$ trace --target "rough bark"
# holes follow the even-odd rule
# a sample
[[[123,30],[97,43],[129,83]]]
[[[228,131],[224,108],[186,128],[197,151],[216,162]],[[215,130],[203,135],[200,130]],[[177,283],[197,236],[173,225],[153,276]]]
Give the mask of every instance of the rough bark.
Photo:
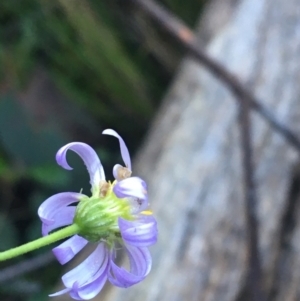
[[[159,224],[159,243],[152,248],[153,260],[153,270],[145,281],[125,291],[109,286],[95,300],[133,301],[176,300],[218,301],[249,300],[249,295],[245,286],[247,271],[247,235],[241,175],[242,171],[238,125],[236,121],[237,109],[236,103],[228,90],[192,59],[186,59],[182,64],[136,160],[134,173],[145,178],[148,182],[151,205]],[[233,5],[228,16],[221,26],[209,33],[199,30],[199,39],[209,40],[207,50],[248,85],[283,122],[293,128],[296,132],[300,132],[300,84],[300,66],[298,62],[300,51],[300,2],[296,0],[240,0]],[[270,300],[300,300],[300,226],[299,185],[300,177],[298,155],[259,117],[252,114],[254,125],[254,142],[256,175],[259,203],[259,226],[260,242],[259,249],[263,264],[263,284]],[[222,1],[218,1],[206,19],[211,21],[219,16]],[[60,300],[69,300],[66,296]]]

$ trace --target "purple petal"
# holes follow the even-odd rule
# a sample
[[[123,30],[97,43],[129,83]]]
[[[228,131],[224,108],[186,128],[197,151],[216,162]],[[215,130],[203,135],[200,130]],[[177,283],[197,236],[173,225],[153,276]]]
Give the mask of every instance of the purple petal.
[[[118,164],[116,164],[115,166],[114,164],[113,171],[113,175],[115,179],[118,177],[118,172],[119,168],[122,168],[122,165]]]
[[[108,275],[108,271],[110,266],[109,255],[109,251],[104,243],[100,243],[91,255],[75,268],[63,276],[62,280],[66,288],[49,296],[55,296],[63,294],[68,292],[73,299],[80,300],[88,300],[93,298],[100,292],[104,285],[107,279]]]
[[[50,231],[58,227],[57,225],[62,225],[60,226],[66,225],[72,223],[74,215],[74,207],[67,207],[71,204],[79,201],[84,195],[78,193],[66,192],[64,193],[60,193],[50,197],[43,202],[40,206],[38,210],[38,214],[43,223],[43,227],[45,228],[43,232],[45,233]]]
[[[71,150],[78,154],[82,159],[88,170],[90,177],[90,183],[93,188],[98,186],[101,180],[105,180],[105,176],[103,168],[99,158],[93,148],[88,145],[84,143],[77,142],[73,142],[66,145],[59,150],[56,155],[56,160],[59,165],[66,169],[70,170],[72,169],[67,162],[66,158],[67,150]]]
[[[103,131],[102,134],[110,135],[115,137],[119,139],[120,147],[121,151],[121,155],[124,162],[126,166],[129,170],[132,170],[131,165],[131,161],[128,149],[124,141],[119,134],[115,131],[111,129],[107,129]]]
[[[100,243],[94,251],[85,260],[72,270],[65,274],[62,278],[62,280],[65,286],[79,292],[80,287],[89,284],[95,280],[95,276],[97,278],[101,275],[103,275],[107,267],[108,263],[108,251],[104,243]]]
[[[74,235],[74,236],[70,238],[52,250],[54,254],[57,259],[62,265],[68,262],[69,261],[79,252],[87,245],[88,241],[82,237],[77,235]]]
[[[70,295],[72,299],[79,300],[83,300],[83,299],[79,297],[78,293],[73,290],[74,291],[70,291],[69,295]]]
[[[130,197],[134,197],[137,198],[140,205],[139,211],[145,210],[148,206],[147,187],[145,181],[137,177],[131,177],[118,182],[117,182],[113,188],[113,190],[116,196],[120,198]]]
[[[71,289],[70,288],[66,288],[62,290],[55,293],[49,295],[49,297],[52,297],[59,296],[66,293],[70,292]]]
[[[48,233],[58,228],[72,224],[75,215],[76,209],[76,207],[75,206],[72,206],[63,208],[58,212],[57,212],[54,218],[54,222],[49,224],[47,223],[43,223],[42,226],[42,234],[43,236],[48,235]]]
[[[106,259],[101,268],[90,280],[90,283],[84,285],[78,289],[77,293],[79,297],[85,300],[88,300],[94,298],[102,289],[107,280],[108,276],[108,272],[110,267],[108,253]]]
[[[123,166],[119,164],[115,164],[117,165],[114,165],[113,170],[113,175],[115,179],[120,180],[118,176],[118,170],[123,167]]]
[[[157,241],[158,230],[157,229],[157,223],[154,217],[150,216],[144,216],[134,221],[129,221],[119,218],[118,222],[120,230],[122,237],[126,244],[138,247],[146,247],[155,244]]]
[[[133,285],[143,280],[147,276],[151,269],[152,261],[150,253],[147,248],[142,248],[130,246],[126,245],[126,250],[128,254],[130,265],[130,271],[128,271],[123,268],[118,267],[111,258],[111,272],[108,276],[109,281],[116,286],[125,288]]]

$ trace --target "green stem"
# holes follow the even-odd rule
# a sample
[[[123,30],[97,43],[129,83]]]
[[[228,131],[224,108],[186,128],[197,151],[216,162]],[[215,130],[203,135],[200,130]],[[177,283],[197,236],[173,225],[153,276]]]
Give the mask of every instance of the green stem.
[[[16,257],[29,252],[50,244],[60,240],[78,233],[80,229],[80,228],[77,224],[73,224],[69,226],[64,228],[45,236],[38,239],[17,247],[8,250],[3,252],[0,252],[0,261],[2,261]]]

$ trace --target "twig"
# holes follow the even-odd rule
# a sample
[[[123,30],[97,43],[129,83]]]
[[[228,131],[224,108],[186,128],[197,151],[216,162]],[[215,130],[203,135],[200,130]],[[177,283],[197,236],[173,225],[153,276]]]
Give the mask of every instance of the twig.
[[[53,253],[49,251],[49,252],[39,255],[31,259],[25,260],[21,262],[16,264],[0,270],[0,283],[3,283],[21,276],[22,275],[40,268],[52,262],[54,259]]]
[[[250,289],[250,293],[253,301],[262,301],[267,300],[263,291],[261,259],[260,259],[258,245],[258,235],[257,210],[257,199],[254,176],[253,155],[252,145],[251,128],[250,105],[248,101],[243,101],[239,111],[239,119],[240,127],[243,168],[243,173],[245,196],[245,212],[248,235],[248,284]]]
[[[284,137],[286,141],[292,145],[296,150],[300,152],[300,141],[295,133],[276,118],[272,112],[261,103],[235,76],[207,54],[200,46],[195,35],[182,21],[151,0],[130,0],[135,4],[152,18],[176,39],[192,55],[215,76],[227,86],[235,97],[238,102],[248,101],[251,108],[261,115],[268,122],[270,126]]]

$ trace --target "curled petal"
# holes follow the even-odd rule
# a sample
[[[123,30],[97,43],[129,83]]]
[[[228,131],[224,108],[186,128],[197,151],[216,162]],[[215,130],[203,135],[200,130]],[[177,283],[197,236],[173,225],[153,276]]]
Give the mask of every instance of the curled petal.
[[[94,251],[80,264],[72,270],[65,274],[62,278],[63,283],[67,287],[73,287],[74,283],[77,282],[79,286],[79,287],[86,283],[92,278],[102,265],[102,263],[106,260],[107,254],[107,250],[104,244],[105,243],[100,243]]]
[[[83,299],[79,297],[78,293],[76,291],[72,290],[72,292],[71,290],[69,294],[72,299],[79,300],[83,300]]]
[[[69,292],[71,297],[78,300],[88,300],[93,298],[100,292],[104,285],[107,279],[108,271],[110,266],[109,257],[109,251],[104,243],[100,243],[90,256],[87,258],[80,264],[72,270],[65,274],[62,278],[62,280],[66,288],[63,290],[52,295],[61,294],[65,292]]]
[[[75,206],[72,206],[68,207],[62,208],[59,212],[58,211],[54,218],[54,222],[49,224],[45,223],[42,224],[42,234],[43,236],[48,235],[48,233],[55,229],[72,224],[75,215],[76,209],[76,207]]]
[[[128,221],[122,218],[119,218],[118,222],[122,238],[125,242],[127,244],[138,247],[146,247],[155,244],[157,241],[158,230],[157,229],[157,223],[154,217],[150,216],[144,216],[134,221]]]
[[[130,197],[134,197],[137,198],[140,206],[139,211],[145,210],[148,206],[147,187],[145,181],[137,177],[131,177],[118,182],[117,182],[113,188],[113,190],[116,196],[120,198]]]
[[[68,262],[69,261],[79,252],[87,245],[88,241],[82,237],[77,235],[75,235],[70,238],[52,250],[55,256],[62,265]]]
[[[115,131],[111,129],[107,129],[103,131],[102,134],[110,135],[115,137],[118,138],[120,145],[121,155],[124,162],[126,166],[129,170],[132,170],[131,163],[131,161],[128,149],[124,141],[119,134]]]
[[[147,248],[139,247],[135,247],[126,245],[126,250],[129,258],[130,266],[130,271],[128,271],[123,268],[118,267],[111,258],[111,271],[108,276],[109,281],[114,285],[120,287],[126,288],[131,286],[143,280],[147,276],[151,269],[152,261],[150,253]]]
[[[84,300],[88,300],[94,298],[102,289],[107,280],[108,276],[109,267],[110,267],[109,261],[107,255],[105,262],[99,270],[93,277],[88,284],[86,284],[78,288],[76,292],[78,296]]]
[[[123,167],[119,164],[116,164],[113,168],[113,174],[114,178],[119,180],[121,179],[118,179],[118,170]]]
[[[116,164],[113,168],[113,173],[114,177],[117,181],[121,181],[122,180],[130,177],[132,173],[133,172],[126,167],[121,166],[120,164]]]
[[[65,288],[67,289],[64,289],[55,293],[49,295],[49,297],[54,297],[62,295],[66,293],[69,293],[72,299],[79,300],[85,300],[81,298],[80,298],[76,292],[72,291],[73,290],[69,288]]]
[[[52,297],[59,296],[66,293],[70,292],[71,289],[70,288],[66,288],[62,290],[55,293],[49,295],[49,297]]]
[[[103,167],[98,156],[94,150],[88,145],[84,143],[78,142],[74,142],[66,145],[59,150],[56,155],[56,160],[59,165],[66,169],[70,170],[72,169],[69,165],[66,159],[67,150],[71,150],[78,154],[82,159],[87,168],[90,177],[90,181],[92,188],[98,186],[101,180],[105,180],[105,176],[104,172]]]
[[[60,227],[56,225],[66,225],[72,223],[73,217],[74,217],[73,212],[75,208],[67,206],[71,204],[79,201],[84,195],[78,193],[66,192],[64,193],[60,193],[52,196],[45,200],[40,206],[38,210],[38,214],[43,223],[45,230],[42,232],[50,231],[58,227]],[[62,221],[65,219],[65,222]],[[48,231],[47,229],[48,226]]]

